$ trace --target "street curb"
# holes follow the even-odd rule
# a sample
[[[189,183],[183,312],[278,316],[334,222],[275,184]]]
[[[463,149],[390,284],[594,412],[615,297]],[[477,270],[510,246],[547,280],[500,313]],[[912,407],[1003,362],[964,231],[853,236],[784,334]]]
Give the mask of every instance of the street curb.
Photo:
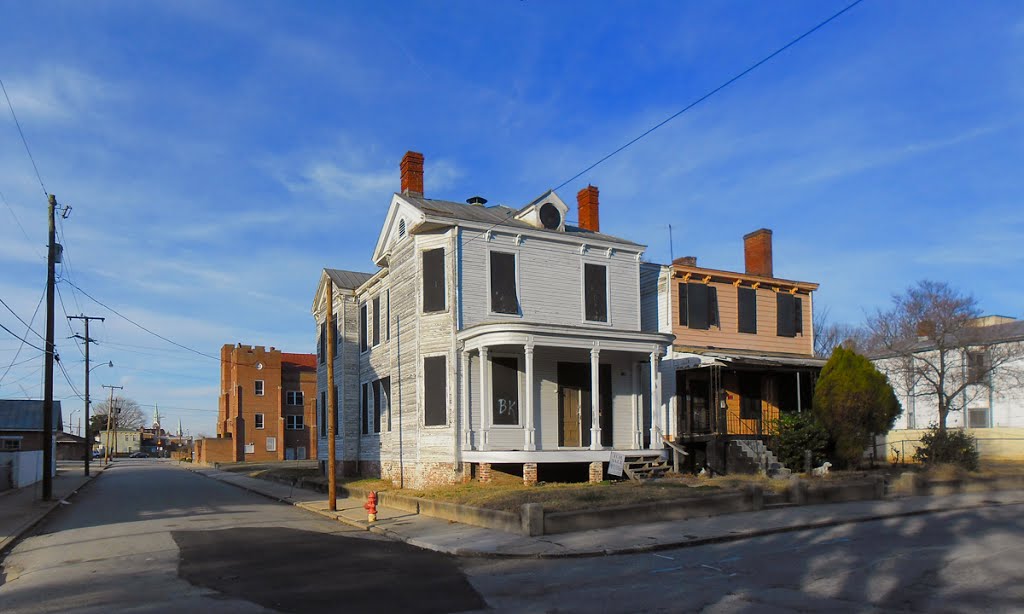
[[[370,525],[362,521],[356,521],[328,511],[321,511],[305,507],[298,502],[280,498],[237,483],[225,481],[189,468],[193,472],[281,503],[286,503],[303,510],[357,528],[423,549],[465,558],[502,559],[569,559],[645,553],[740,541],[765,536],[871,522],[894,518],[902,518],[991,507],[1024,505],[1024,502],[1011,502],[1005,503],[990,501],[974,504],[950,507],[878,514],[854,518],[819,521],[804,524],[741,532],[675,542],[632,546],[614,549],[602,549],[557,553],[517,553],[485,552],[463,547],[446,547],[402,536],[381,525]]]
[[[95,481],[109,466],[109,465],[94,472],[90,479],[84,482],[61,499],[55,501],[34,519],[17,529],[13,535],[0,542],[0,558],[6,557],[6,555],[37,527],[50,516],[49,515],[61,505],[61,501],[65,501],[69,500],[75,496],[82,490]]]

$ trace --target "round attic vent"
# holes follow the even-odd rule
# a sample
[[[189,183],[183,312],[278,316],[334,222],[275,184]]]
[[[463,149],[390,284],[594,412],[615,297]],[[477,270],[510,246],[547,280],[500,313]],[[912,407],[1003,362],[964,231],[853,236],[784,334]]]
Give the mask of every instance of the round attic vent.
[[[555,230],[561,225],[561,214],[557,207],[549,202],[543,204],[540,208],[539,216],[542,224],[545,228]]]

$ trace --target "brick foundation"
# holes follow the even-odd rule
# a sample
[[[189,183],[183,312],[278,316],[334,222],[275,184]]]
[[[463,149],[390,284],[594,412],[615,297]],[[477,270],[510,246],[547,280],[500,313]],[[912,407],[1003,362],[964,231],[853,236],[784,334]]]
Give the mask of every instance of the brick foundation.
[[[478,471],[477,475],[478,479],[481,483],[487,483],[491,482],[491,463],[480,463],[478,466]]]
[[[603,462],[597,461],[589,463],[589,481],[592,483],[603,481],[604,475],[604,471]]]
[[[523,468],[523,480],[525,485],[531,486],[536,484],[538,480],[537,476],[538,470],[536,463],[524,463]]]

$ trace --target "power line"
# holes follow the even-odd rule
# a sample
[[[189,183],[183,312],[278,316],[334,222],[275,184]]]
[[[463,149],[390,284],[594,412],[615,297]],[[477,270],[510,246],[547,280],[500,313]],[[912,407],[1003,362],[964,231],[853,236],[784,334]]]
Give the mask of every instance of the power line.
[[[64,279],[63,282],[68,284],[96,303],[140,329],[164,341],[195,354],[215,360],[220,361],[220,357],[214,356],[176,342],[140,324],[109,306],[100,301],[67,279]]]
[[[15,113],[14,109],[2,80],[0,78],[0,90],[1,88],[8,105],[9,109],[29,158],[31,162],[36,175],[43,190],[45,196],[50,196],[44,185],[42,178],[30,149],[24,133]]]
[[[555,190],[563,187],[629,147],[676,118],[721,91],[802,40],[861,3],[864,0],[856,0],[844,8],[771,53],[752,65],[660,122],[592,164],[569,179],[558,185]]]
[[[65,368],[62,361],[56,361],[67,382],[76,396],[80,398],[84,399],[84,396],[80,393],[72,382],[70,377]]]
[[[39,347],[28,341],[24,338],[18,335],[9,329],[4,325],[0,323],[0,328],[1,328],[13,336],[17,339],[19,339],[24,343],[40,351],[45,352],[45,350]]]
[[[27,330],[31,332],[41,339],[45,342],[45,338],[37,332],[16,313],[1,297],[0,300],[0,304],[1,304],[24,325],[26,326]]]
[[[25,340],[22,340],[12,360],[12,364],[8,366],[4,373],[0,378],[0,382],[1,384],[9,372],[14,363],[17,359],[25,345]],[[29,328],[33,324],[42,302],[46,294],[46,287],[44,284],[44,288],[41,294],[29,323]]]

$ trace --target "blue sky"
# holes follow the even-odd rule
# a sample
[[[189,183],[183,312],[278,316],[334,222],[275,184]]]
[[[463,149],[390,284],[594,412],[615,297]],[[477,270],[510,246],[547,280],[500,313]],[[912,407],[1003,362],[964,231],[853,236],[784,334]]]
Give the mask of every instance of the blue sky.
[[[205,2],[5,2],[0,29],[0,70],[48,190],[74,209],[61,228],[67,258],[59,274],[132,319],[184,345],[215,356],[223,343],[245,342],[313,353],[312,293],[322,266],[370,270],[370,257],[406,149],[426,154],[426,195],[458,201],[479,193],[494,203],[523,205],[838,10],[847,1],[709,2],[571,2],[335,3]],[[601,230],[649,244],[648,259],[669,261],[667,224],[673,224],[675,255],[696,255],[704,266],[742,270],[742,234],[760,227],[773,228],[776,275],[821,283],[815,306],[829,309],[831,320],[855,323],[915,279],[938,278],[976,295],[985,312],[1021,317],[1024,291],[1019,281],[1024,255],[1024,5],[1016,2],[888,2],[869,0],[734,85],[560,190],[567,203],[588,182],[601,187]],[[93,327],[94,360],[115,362],[94,372],[93,384],[124,384],[126,394],[194,433],[214,434],[218,391],[218,362],[163,343],[60,283],[65,311],[108,317]],[[45,283],[46,200],[5,106],[0,109],[0,277],[0,297],[28,321]],[[0,384],[0,397],[41,396],[40,352],[27,348],[0,330],[0,370],[17,361]],[[82,359],[58,302],[57,347],[77,389],[82,390]],[[82,405],[58,373],[56,391],[68,414]],[[0,322],[16,332],[25,328],[3,309]]]

